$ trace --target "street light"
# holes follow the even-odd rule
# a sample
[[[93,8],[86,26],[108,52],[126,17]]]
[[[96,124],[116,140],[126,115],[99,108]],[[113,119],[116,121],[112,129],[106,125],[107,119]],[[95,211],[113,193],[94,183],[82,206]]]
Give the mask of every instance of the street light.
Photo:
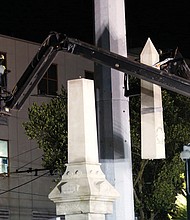
[[[187,220],[190,220],[190,144],[183,146],[183,150],[180,154],[181,159],[185,162],[185,170],[186,186],[187,202]]]

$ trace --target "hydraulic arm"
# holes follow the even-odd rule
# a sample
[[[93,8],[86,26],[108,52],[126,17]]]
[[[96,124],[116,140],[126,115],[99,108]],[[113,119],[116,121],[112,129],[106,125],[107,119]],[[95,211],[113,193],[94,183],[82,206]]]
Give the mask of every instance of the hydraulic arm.
[[[12,108],[20,109],[25,101],[31,93],[34,88],[41,79],[53,61],[59,51],[71,53],[84,57],[98,63],[134,76],[140,79],[142,79],[158,85],[164,88],[186,96],[190,97],[190,81],[172,74],[157,69],[134,61],[130,59],[108,51],[89,44],[83,42],[76,39],[68,38],[57,33],[53,31],[42,44],[37,53],[17,83],[12,91],[10,96],[5,99],[5,107]]]
[[[132,60],[128,58],[119,55],[108,51],[80,41],[73,39],[68,38],[67,41],[68,41],[66,49],[71,53],[79,55],[98,63],[123,72],[136,77],[158,85],[164,88],[186,96],[190,97],[190,81],[183,78],[155,68]]]
[[[34,88],[38,83],[44,75],[52,63],[56,56],[58,51],[60,50],[60,44],[61,40],[60,38],[61,36],[57,33],[53,32],[49,34],[49,35],[42,44],[38,51],[32,60],[19,80],[16,84],[12,91],[10,96],[8,96],[5,100],[5,107],[7,107],[11,109],[13,108],[20,109]]]

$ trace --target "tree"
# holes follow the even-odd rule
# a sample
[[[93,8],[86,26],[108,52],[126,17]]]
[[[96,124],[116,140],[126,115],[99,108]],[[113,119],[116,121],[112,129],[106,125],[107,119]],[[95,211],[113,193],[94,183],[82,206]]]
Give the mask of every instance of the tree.
[[[179,155],[182,150],[183,145],[188,143],[190,139],[190,123],[189,119],[190,107],[190,99],[181,95],[165,90],[162,90],[163,100],[164,126],[165,127],[166,159],[162,160],[142,160],[140,156],[140,96],[135,96],[130,99],[131,134],[132,144],[133,167],[134,185],[135,206],[136,210],[141,220],[163,219],[169,219],[168,214],[171,210],[175,210],[177,207],[175,203],[176,195],[181,192],[184,181],[182,174],[184,171],[184,164],[179,157]],[[139,80],[132,78],[132,87],[139,87]]]
[[[177,208],[178,209],[171,214],[173,214],[171,218],[171,219],[176,220],[186,220],[187,218],[187,204],[186,193],[184,189],[182,192],[182,194],[178,194],[176,197],[176,203],[175,201]],[[185,186],[184,187],[185,189]]]
[[[44,103],[41,105],[37,105],[35,102],[28,110],[29,121],[24,123],[23,125],[25,129],[27,136],[31,139],[36,140],[38,145],[43,151],[43,166],[48,169],[62,173],[65,168],[65,164],[67,161],[67,100],[66,91],[62,88],[61,94],[54,98],[48,103]]]

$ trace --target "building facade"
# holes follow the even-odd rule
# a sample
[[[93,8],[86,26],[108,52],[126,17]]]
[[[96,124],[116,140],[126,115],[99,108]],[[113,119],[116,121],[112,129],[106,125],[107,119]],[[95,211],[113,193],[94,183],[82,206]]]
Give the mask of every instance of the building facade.
[[[59,52],[53,63],[43,78],[33,91],[25,103],[21,110],[11,110],[11,116],[1,115],[0,118],[0,219],[20,220],[61,219],[60,217],[56,217],[55,211],[55,205],[48,199],[48,195],[55,185],[54,180],[55,177],[50,175],[47,170],[35,171],[44,168],[41,166],[42,158],[42,152],[34,141],[28,140],[28,138],[25,134],[22,123],[28,120],[28,109],[34,102],[39,104],[43,102],[47,102],[58,93],[59,93],[63,85],[66,89],[67,80],[74,79],[80,77],[85,77],[90,78],[94,70],[94,63],[81,57],[70,54]],[[36,53],[40,46],[41,45],[35,43],[0,35],[0,53],[4,55],[5,58],[4,63],[8,71],[7,78],[7,90],[11,91],[16,83],[19,79]]]

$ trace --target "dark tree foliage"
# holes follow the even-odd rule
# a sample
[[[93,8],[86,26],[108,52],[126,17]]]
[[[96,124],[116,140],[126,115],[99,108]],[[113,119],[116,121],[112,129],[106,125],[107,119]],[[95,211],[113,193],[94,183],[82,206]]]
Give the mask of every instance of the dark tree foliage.
[[[151,220],[156,219],[161,220],[169,219],[168,214],[176,209],[175,201],[177,193],[180,193],[183,187],[184,181],[184,177],[181,175],[184,171],[184,164],[180,158],[180,153],[184,144],[187,144],[190,140],[190,122],[189,118],[190,112],[190,99],[178,94],[164,90],[162,90],[165,137],[166,155],[166,159],[158,160],[141,160],[140,133],[140,96],[138,95],[130,98],[130,107],[131,127],[132,149],[133,166],[134,186],[134,192],[136,212],[141,220]],[[134,77],[130,79],[132,89],[137,88],[137,92],[140,85],[140,81]]]
[[[38,145],[43,151],[43,166],[48,169],[62,173],[65,168],[65,164],[67,161],[67,100],[66,93],[63,88],[60,95],[52,99],[49,103],[44,103],[38,106],[35,102],[29,110],[28,108],[29,121],[24,123],[23,125],[25,129],[27,136],[32,139],[36,140]]]

